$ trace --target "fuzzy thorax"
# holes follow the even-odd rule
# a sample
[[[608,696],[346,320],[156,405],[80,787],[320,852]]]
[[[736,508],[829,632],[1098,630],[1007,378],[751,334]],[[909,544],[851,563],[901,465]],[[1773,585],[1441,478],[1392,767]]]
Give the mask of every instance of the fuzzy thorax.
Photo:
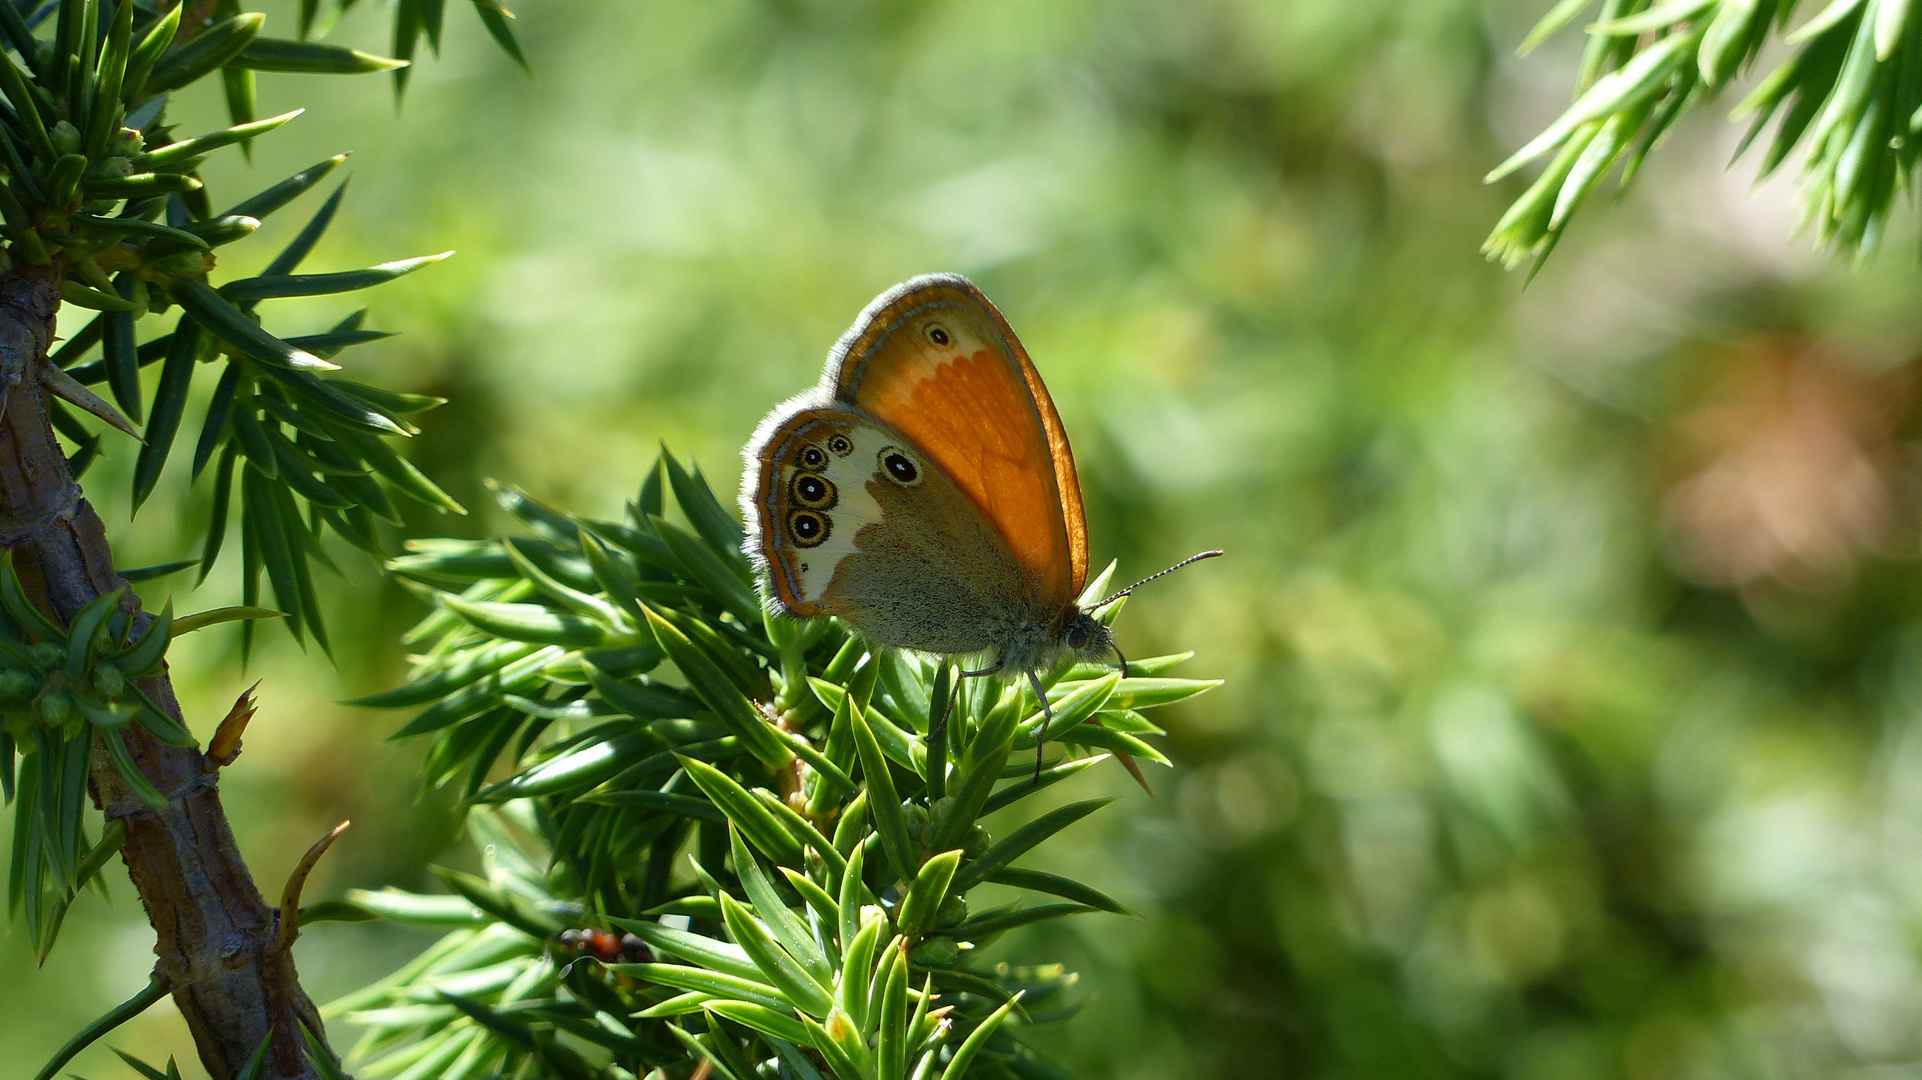
[[[1072,654],[1094,661],[1105,660],[1116,654],[1111,631],[1091,614],[1077,607],[1069,607],[1065,611],[1052,613],[1026,610],[992,622],[987,626],[990,644],[983,656],[982,667],[1007,676],[1050,670],[1065,656]]]

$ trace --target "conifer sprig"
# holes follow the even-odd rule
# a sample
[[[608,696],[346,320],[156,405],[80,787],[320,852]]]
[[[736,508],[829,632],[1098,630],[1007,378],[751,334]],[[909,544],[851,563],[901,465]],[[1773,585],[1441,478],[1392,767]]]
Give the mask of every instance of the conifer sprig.
[[[379,556],[374,520],[397,521],[391,495],[460,509],[384,440],[414,433],[405,418],[439,402],[329,376],[342,349],[383,336],[363,329],[358,313],[326,333],[291,337],[263,327],[260,304],[279,297],[337,294],[385,283],[444,255],[326,274],[300,272],[340,205],[340,189],[259,276],[220,281],[219,254],[322,180],[346,157],[339,154],[218,213],[199,171],[210,154],[249,146],[299,116],[256,117],[255,73],[352,74],[406,70],[407,63],[305,39],[318,4],[302,3],[301,41],[264,36],[265,14],[240,10],[239,0],[0,0],[0,275],[6,276],[12,395],[10,474],[34,479],[15,488],[9,549],[0,559],[0,795],[16,815],[8,877],[9,917],[22,917],[43,960],[74,898],[123,847],[150,917],[162,929],[154,984],[84,1029],[40,1071],[45,1080],[90,1043],[172,991],[192,1027],[202,1059],[216,1075],[263,1075],[267,1043],[237,1047],[239,1033],[276,1030],[274,1076],[298,1068],[292,1026],[312,1013],[291,966],[281,958],[298,928],[242,916],[224,931],[182,911],[200,901],[247,913],[261,901],[234,847],[210,777],[230,761],[250,707],[237,705],[203,756],[175,707],[163,657],[172,639],[202,625],[280,616],[296,637],[328,645],[310,572],[326,529]],[[145,616],[116,575],[99,520],[69,484],[122,435],[137,441],[132,509],[156,492],[203,364],[217,381],[193,451],[192,475],[214,465],[214,499],[199,557],[124,572],[125,581],[152,579],[199,563],[203,579],[219,554],[238,497],[245,605],[179,618]],[[170,95],[218,74],[232,125],[183,139],[167,118]],[[497,0],[479,0],[477,10],[503,48],[524,65]],[[61,304],[98,313],[48,356]],[[323,1036],[304,1031],[310,1075],[340,1076]],[[440,0],[403,0],[400,20],[420,19],[438,45]],[[140,320],[179,307],[179,317],[143,342]],[[104,814],[97,842],[87,835],[90,796]],[[176,1076],[135,1059],[121,1055],[141,1076]],[[282,905],[291,921],[305,864]],[[264,574],[278,610],[260,608]],[[59,555],[49,560],[48,534],[60,530]]]
[[[402,69],[405,64],[322,43],[263,38],[264,16],[223,3],[210,26],[183,26],[181,4],[159,11],[141,0],[60,0],[41,23],[0,2],[0,36],[21,59],[0,54],[0,241],[0,270],[17,262],[58,269],[62,301],[100,312],[54,352],[41,380],[56,398],[54,422],[75,443],[74,472],[82,474],[106,438],[81,418],[87,414],[140,440],[133,489],[135,511],[154,493],[182,430],[186,403],[202,370],[216,382],[211,405],[192,447],[191,475],[213,469],[214,508],[198,555],[203,580],[222,553],[232,505],[239,500],[244,604],[262,605],[264,577],[290,632],[329,646],[310,574],[325,530],[380,556],[377,521],[397,522],[396,495],[458,513],[461,507],[388,446],[384,439],[414,433],[406,417],[439,404],[438,400],[389,392],[330,374],[342,349],[385,336],[363,328],[363,312],[320,334],[284,338],[262,327],[261,304],[280,297],[340,294],[382,284],[446,257],[442,254],[342,272],[299,273],[336,214],[343,191],[339,188],[261,275],[216,284],[218,254],[326,178],[347,156],[333,156],[217,213],[198,171],[208,155],[276,132],[300,113],[256,120],[252,108],[254,71],[350,74]],[[233,127],[181,138],[166,118],[170,93],[218,73],[225,79]],[[179,308],[170,328],[141,342],[141,320]],[[150,396],[143,386],[142,369],[161,366]]]
[[[1617,163],[1621,165],[1618,192],[1631,185],[1649,151],[1687,110],[1710,102],[1752,64],[1771,38],[1781,36],[1791,53],[1731,109],[1730,118],[1750,125],[1741,145],[1744,152],[1775,122],[1759,161],[1758,178],[1766,178],[1801,148],[1803,226],[1813,226],[1817,242],[1864,258],[1877,250],[1896,194],[1910,186],[1922,124],[1922,23],[1911,0],[1833,0],[1791,32],[1795,0],[1603,0],[1598,18],[1588,25],[1574,105],[1489,175],[1491,183],[1544,156],[1554,155],[1542,173],[1506,212],[1484,245],[1486,254],[1510,267],[1533,257],[1538,268],[1559,241],[1569,220]],[[1589,11],[1592,0],[1561,0],[1523,41],[1524,52]]]
[[[370,1027],[357,1056],[363,1074],[639,1076],[699,1059],[714,1073],[869,1080],[1053,1075],[1017,1035],[1022,1027],[1070,1014],[1073,976],[1056,966],[1013,966],[976,959],[1007,931],[1039,921],[1127,908],[1089,885],[1013,864],[1107,800],[1067,804],[992,836],[983,819],[1119,752],[1165,764],[1141,710],[1187,698],[1217,683],[1164,676],[1185,654],[1135,662],[1133,678],[1097,665],[1065,664],[1043,680],[1055,715],[1049,746],[1061,746],[1036,784],[1028,762],[1045,718],[1027,690],[980,678],[956,683],[951,665],[866,644],[832,619],[800,623],[763,615],[740,547],[741,531],[699,474],[664,453],[622,522],[568,516],[503,486],[496,496],[532,535],[497,541],[425,541],[389,566],[437,605],[410,638],[422,650],[412,682],[359,704],[420,710],[400,734],[432,736],[426,780],[462,791],[485,874],[440,873],[451,895],[355,892],[316,915],[379,917],[451,930],[409,967],[325,1010]],[[992,883],[1026,896],[984,908],[974,891]]]
[[[124,572],[129,581],[199,566],[203,580],[222,552],[233,503],[238,499],[244,603],[177,621],[133,624],[119,594],[100,597],[64,627],[30,603],[8,561],[0,574],[0,793],[17,814],[9,880],[9,912],[24,918],[41,956],[50,949],[68,903],[118,846],[111,827],[92,843],[83,822],[89,760],[102,748],[133,792],[150,803],[160,796],[131,761],[121,731],[131,721],[177,747],[194,739],[133,681],[162,671],[168,641],[196,625],[280,616],[294,635],[328,646],[310,570],[328,530],[382,558],[375,521],[398,522],[397,496],[458,513],[459,506],[389,446],[388,438],[415,433],[406,418],[441,403],[334,376],[343,349],[386,336],[363,328],[364,311],[319,334],[283,337],[263,327],[260,307],[275,298],[345,293],[378,285],[444,258],[444,254],[342,272],[300,273],[340,206],[340,187],[260,275],[219,283],[219,255],[326,178],[347,156],[337,154],[217,213],[199,171],[209,156],[279,131],[301,111],[260,120],[252,114],[255,71],[348,74],[404,69],[405,63],[322,43],[263,37],[265,16],[222,0],[205,22],[182,23],[189,4],[129,0],[0,1],[0,270],[44,275],[56,281],[61,302],[99,313],[26,373],[44,388],[52,426],[71,443],[70,470],[78,480],[111,439],[136,439],[132,511],[154,494],[182,433],[195,381],[215,380],[212,401],[193,441],[191,475],[212,469],[213,504],[196,559]],[[218,74],[225,82],[233,125],[183,138],[166,115],[172,93]],[[142,342],[143,325],[178,308],[178,317]]]

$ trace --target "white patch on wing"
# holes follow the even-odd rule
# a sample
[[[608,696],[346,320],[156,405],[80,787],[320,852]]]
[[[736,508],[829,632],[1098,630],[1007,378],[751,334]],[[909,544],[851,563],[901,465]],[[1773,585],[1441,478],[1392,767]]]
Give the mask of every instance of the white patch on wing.
[[[855,535],[864,524],[882,520],[882,511],[866,487],[877,476],[878,456],[882,448],[899,443],[897,438],[878,429],[857,422],[847,432],[855,448],[845,457],[831,454],[827,466],[820,472],[836,489],[837,501],[824,515],[830,522],[830,535],[821,545],[809,548],[792,548],[789,556],[802,599],[817,603],[826,591],[842,558],[856,551]],[[789,482],[796,469],[784,468],[783,482]]]

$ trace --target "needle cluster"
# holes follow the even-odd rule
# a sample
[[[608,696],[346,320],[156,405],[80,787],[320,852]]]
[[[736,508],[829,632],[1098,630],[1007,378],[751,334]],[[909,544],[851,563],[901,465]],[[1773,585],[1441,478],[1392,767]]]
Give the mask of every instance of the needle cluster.
[[[1216,683],[1164,676],[1185,654],[1135,661],[1129,679],[1102,665],[1065,662],[1040,680],[1054,716],[1046,741],[1062,747],[1034,780],[1029,758],[1047,719],[1028,687],[958,677],[950,664],[870,646],[832,619],[801,623],[765,615],[740,552],[741,529],[700,476],[664,453],[621,522],[560,514],[505,486],[495,493],[531,535],[491,541],[424,541],[390,566],[436,604],[411,637],[422,649],[413,681],[360,704],[420,709],[400,734],[431,738],[426,779],[462,793],[484,873],[439,872],[448,895],[358,891],[320,913],[439,926],[450,932],[400,973],[323,1009],[370,1028],[355,1060],[362,1077],[720,1077],[861,1080],[1059,1075],[1019,1039],[1021,1028],[1073,1013],[1072,975],[1056,966],[982,957],[1009,930],[1049,919],[1128,909],[1096,888],[1015,862],[1108,799],[1072,803],[990,831],[991,817],[1117,753],[1166,763],[1147,739],[1162,733],[1141,711],[1201,693]]]
[[[1598,18],[1587,26],[1574,105],[1489,175],[1491,182],[1552,153],[1547,167],[1503,216],[1483,247],[1489,257],[1512,267],[1532,257],[1538,267],[1559,241],[1569,219],[1619,162],[1621,192],[1630,186],[1649,151],[1687,110],[1707,104],[1751,65],[1773,38],[1788,46],[1784,59],[1732,108],[1730,119],[1749,123],[1738,154],[1761,142],[1758,178],[1766,178],[1800,151],[1804,227],[1812,226],[1818,243],[1861,257],[1873,254],[1885,231],[1894,196],[1912,185],[1918,133],[1922,131],[1922,23],[1913,0],[1833,0],[1791,32],[1788,28],[1797,0],[1603,0]],[[1523,52],[1584,15],[1594,0],[1560,0],[1525,39]]]
[[[440,403],[338,377],[343,349],[379,338],[358,312],[323,333],[290,336],[263,326],[263,309],[279,298],[340,294],[380,284],[444,258],[444,254],[331,273],[303,270],[342,202],[339,187],[258,275],[222,275],[221,254],[328,177],[347,157],[339,153],[221,209],[200,174],[214,153],[242,153],[301,114],[256,117],[256,78],[261,72],[336,75],[394,72],[398,91],[419,39],[439,50],[444,2],[408,0],[397,6],[394,59],[307,39],[353,0],[302,0],[297,39],[265,35],[265,14],[242,10],[238,0],[0,0],[0,292],[0,407],[7,429],[7,550],[0,554],[0,795],[15,813],[8,886],[10,916],[23,919],[43,960],[76,893],[120,852],[162,937],[155,985],[80,1034],[42,1073],[51,1075],[78,1050],[171,990],[194,1028],[203,1060],[216,1075],[248,1075],[240,1065],[267,1027],[280,1030],[273,1076],[332,1065],[332,1055],[315,1035],[309,1062],[290,1033],[312,1012],[287,961],[234,938],[211,944],[208,912],[245,912],[246,934],[275,933],[251,912],[261,901],[231,843],[211,777],[228,760],[204,760],[174,701],[163,654],[179,633],[214,622],[276,617],[298,638],[329,646],[310,572],[328,531],[382,558],[377,522],[399,523],[398,498],[461,509],[394,450],[388,439],[415,434],[406,417]],[[124,437],[134,457],[132,511],[157,492],[170,458],[195,480],[211,471],[212,510],[193,524],[198,558],[117,572],[94,510],[76,487],[105,447]],[[179,619],[146,615],[124,582],[213,566],[237,517],[244,605]],[[168,109],[177,92],[212,78],[222,83],[231,125],[199,135],[177,131]],[[503,49],[521,61],[499,0],[473,0],[477,15]],[[95,314],[54,348],[54,315],[63,304]],[[189,453],[175,453],[191,401],[210,400]],[[97,841],[89,840],[88,799],[102,811]],[[223,948],[231,963],[202,962]]]

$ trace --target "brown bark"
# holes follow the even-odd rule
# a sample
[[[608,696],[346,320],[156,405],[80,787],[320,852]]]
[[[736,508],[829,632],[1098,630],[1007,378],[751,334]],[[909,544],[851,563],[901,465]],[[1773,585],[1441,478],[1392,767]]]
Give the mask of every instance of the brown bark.
[[[214,1080],[229,1080],[271,1033],[272,1048],[262,1077],[318,1079],[306,1060],[301,1021],[320,1035],[319,1015],[300,986],[291,953],[277,942],[278,916],[264,901],[239,852],[218,796],[218,767],[195,748],[168,747],[134,723],[123,729],[132,757],[167,802],[157,811],[134,797],[105,753],[96,753],[90,775],[94,798],[108,819],[124,821],[128,833],[121,854],[157,936],[157,965],[191,1031],[203,1064]],[[0,543],[9,548],[29,596],[64,626],[90,600],[122,586],[100,520],[76,484],[49,421],[45,396],[35,375],[51,340],[60,269],[20,266],[0,277]],[[177,719],[180,711],[168,677],[141,680],[141,689]],[[122,603],[143,626],[149,620],[130,591]]]

